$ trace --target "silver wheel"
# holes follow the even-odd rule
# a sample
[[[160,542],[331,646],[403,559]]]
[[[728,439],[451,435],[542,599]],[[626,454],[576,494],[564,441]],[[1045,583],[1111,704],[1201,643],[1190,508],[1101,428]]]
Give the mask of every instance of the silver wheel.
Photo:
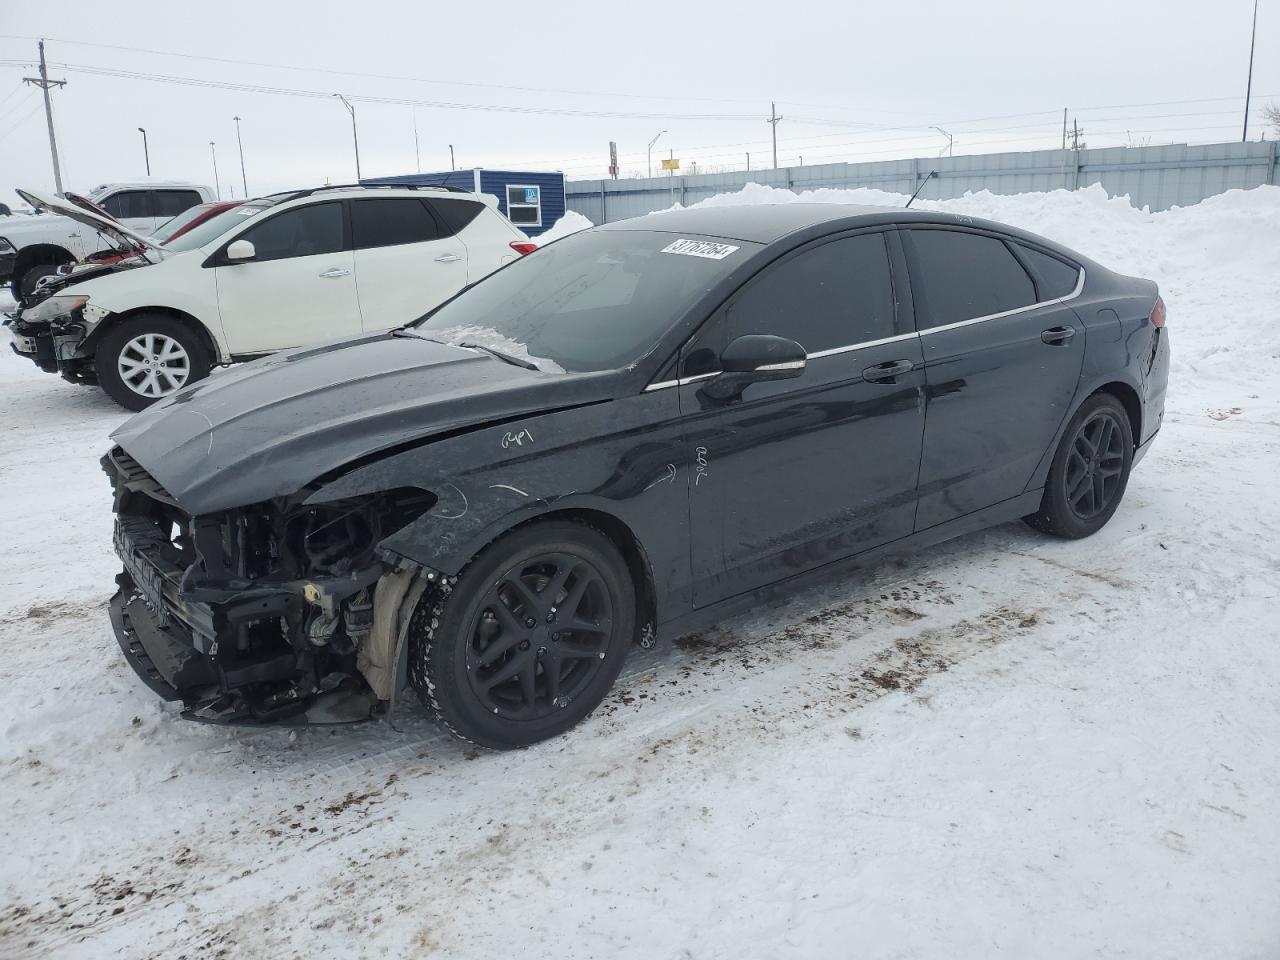
[[[128,341],[120,351],[117,362],[118,373],[124,384],[136,394],[151,399],[167,396],[180,388],[190,376],[191,362],[186,349],[176,340],[164,334],[146,333]]]

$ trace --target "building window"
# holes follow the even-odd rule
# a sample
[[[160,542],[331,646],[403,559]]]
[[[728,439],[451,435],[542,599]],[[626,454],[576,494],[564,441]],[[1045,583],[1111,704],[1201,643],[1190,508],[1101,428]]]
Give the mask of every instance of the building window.
[[[538,227],[542,225],[540,187],[525,185],[508,185],[506,189],[507,193],[507,214],[510,221],[517,226]]]

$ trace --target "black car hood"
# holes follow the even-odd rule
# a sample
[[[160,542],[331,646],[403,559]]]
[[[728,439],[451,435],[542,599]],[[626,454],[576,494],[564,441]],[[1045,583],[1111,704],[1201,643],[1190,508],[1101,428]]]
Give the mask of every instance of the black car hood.
[[[315,479],[367,455],[460,429],[611,398],[618,378],[613,374],[553,374],[522,369],[475,351],[413,337],[382,334],[306,349],[282,352],[201,381],[128,420],[111,435],[190,514],[199,515],[293,494]]]

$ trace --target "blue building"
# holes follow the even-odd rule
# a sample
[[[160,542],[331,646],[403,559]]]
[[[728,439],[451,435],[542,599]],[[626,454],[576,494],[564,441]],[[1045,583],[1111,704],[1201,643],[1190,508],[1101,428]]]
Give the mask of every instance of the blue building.
[[[566,211],[565,179],[563,173],[475,169],[404,175],[362,179],[364,184],[403,184],[449,186],[472,192],[492,195],[498,197],[498,210],[530,237],[538,236],[563,217]]]

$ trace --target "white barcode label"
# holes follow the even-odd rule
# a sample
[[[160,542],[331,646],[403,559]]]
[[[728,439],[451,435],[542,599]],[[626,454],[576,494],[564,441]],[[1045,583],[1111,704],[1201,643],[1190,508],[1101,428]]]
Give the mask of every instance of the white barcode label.
[[[717,260],[722,260],[740,248],[738,246],[701,240],[680,239],[673,242],[661,250],[662,253],[679,254]]]

